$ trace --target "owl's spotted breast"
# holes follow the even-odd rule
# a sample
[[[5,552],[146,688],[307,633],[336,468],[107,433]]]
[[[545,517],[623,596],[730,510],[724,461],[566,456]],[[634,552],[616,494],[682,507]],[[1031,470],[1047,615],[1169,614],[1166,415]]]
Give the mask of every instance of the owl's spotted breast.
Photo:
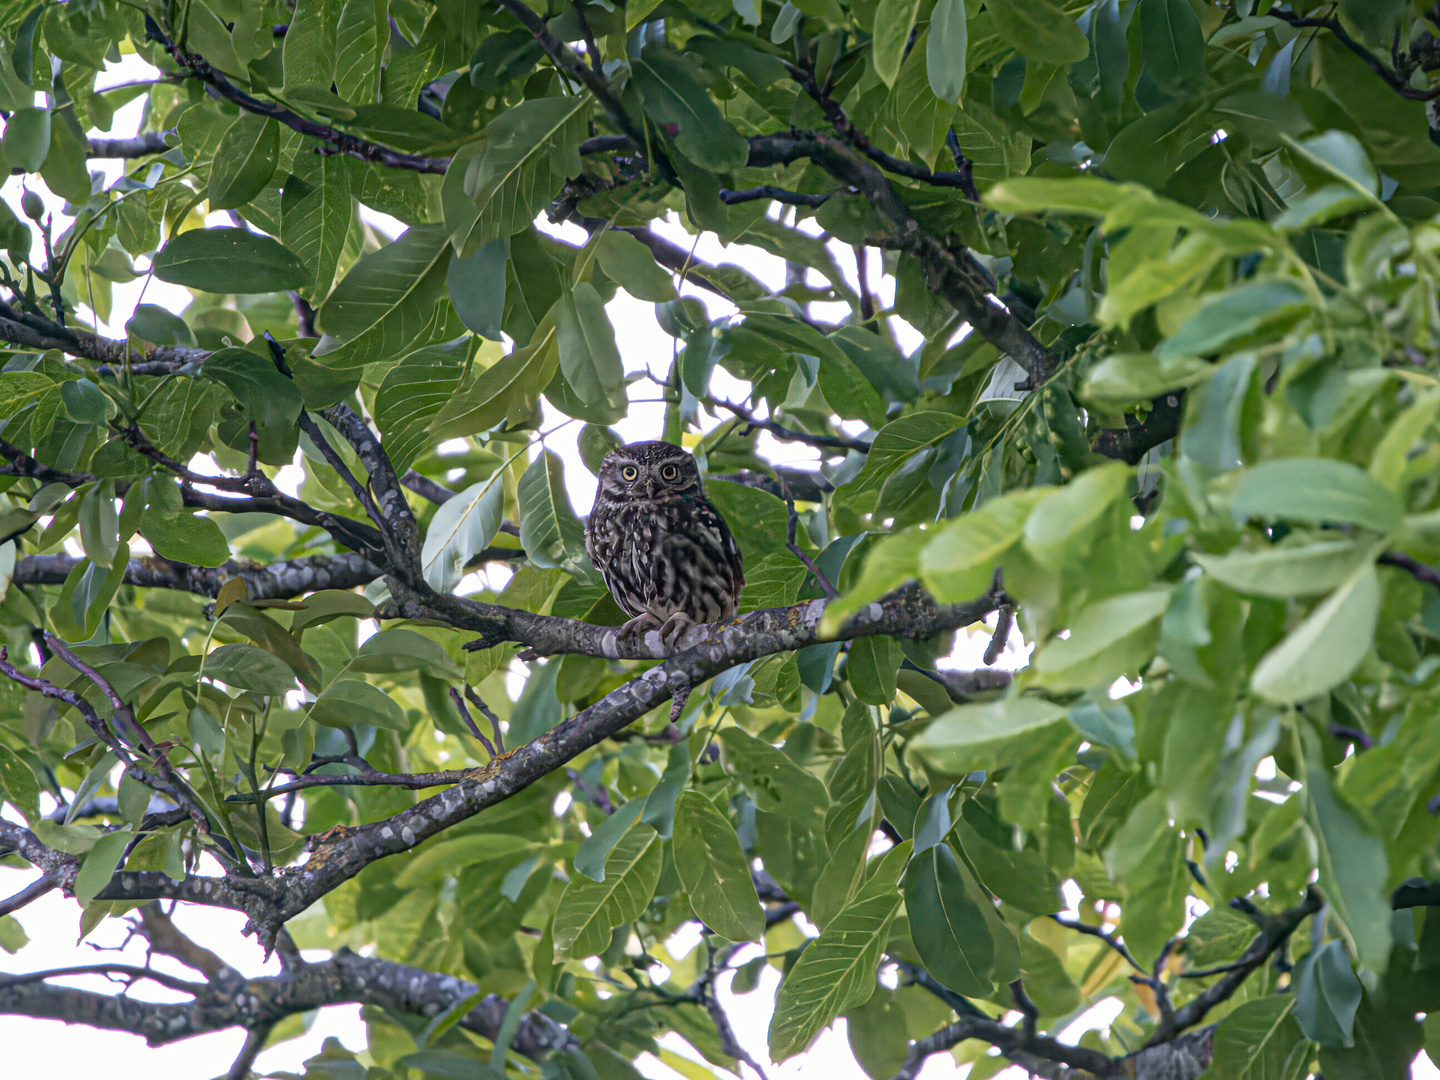
[[[745,582],[739,549],[723,518],[706,499],[693,457],[678,448],[664,443],[641,443],[615,450],[601,465],[599,493],[586,527],[587,550],[619,606],[632,617],[625,629],[661,627],[662,638],[670,643],[691,624],[720,621],[735,614]]]

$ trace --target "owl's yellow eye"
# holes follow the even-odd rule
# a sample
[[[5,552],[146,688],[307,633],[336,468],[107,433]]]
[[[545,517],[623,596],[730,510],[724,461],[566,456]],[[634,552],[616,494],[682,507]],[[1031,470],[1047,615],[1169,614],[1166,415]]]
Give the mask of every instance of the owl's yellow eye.
[[[634,481],[638,476],[638,470],[633,466],[627,466],[622,469],[621,475],[625,481]]]
[[[661,471],[663,479],[667,481],[673,481],[677,479],[678,475],[678,470],[676,466],[672,465],[665,465]]]

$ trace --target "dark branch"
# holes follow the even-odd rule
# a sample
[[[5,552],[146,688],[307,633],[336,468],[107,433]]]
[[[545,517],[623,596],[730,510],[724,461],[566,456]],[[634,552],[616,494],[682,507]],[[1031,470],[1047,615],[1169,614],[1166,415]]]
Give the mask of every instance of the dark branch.
[[[780,440],[802,443],[820,449],[867,452],[871,445],[869,441],[845,436],[819,435],[788,428],[772,420],[757,418],[748,408],[723,400],[714,400],[713,404],[730,412],[744,422],[745,428],[764,430]]]

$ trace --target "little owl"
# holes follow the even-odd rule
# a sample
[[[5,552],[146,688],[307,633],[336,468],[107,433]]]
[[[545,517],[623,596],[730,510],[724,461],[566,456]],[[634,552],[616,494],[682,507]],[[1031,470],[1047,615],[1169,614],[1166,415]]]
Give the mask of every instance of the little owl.
[[[610,453],[600,465],[596,502],[586,525],[586,548],[619,606],[631,617],[620,631],[660,629],[661,640],[670,648],[693,625],[727,619],[736,612],[744,583],[741,555],[727,524],[705,496],[695,459],[677,446],[657,441],[629,444]]]

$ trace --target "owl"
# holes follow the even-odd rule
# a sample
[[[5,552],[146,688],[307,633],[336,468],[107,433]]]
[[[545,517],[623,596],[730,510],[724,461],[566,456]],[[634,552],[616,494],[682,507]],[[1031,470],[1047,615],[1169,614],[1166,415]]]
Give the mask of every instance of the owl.
[[[693,625],[723,620],[736,613],[744,583],[741,554],[725,521],[706,498],[694,457],[677,446],[657,441],[629,444],[610,453],[601,463],[596,501],[586,524],[586,548],[619,606],[632,617],[620,631],[660,629],[662,641],[670,648]]]

